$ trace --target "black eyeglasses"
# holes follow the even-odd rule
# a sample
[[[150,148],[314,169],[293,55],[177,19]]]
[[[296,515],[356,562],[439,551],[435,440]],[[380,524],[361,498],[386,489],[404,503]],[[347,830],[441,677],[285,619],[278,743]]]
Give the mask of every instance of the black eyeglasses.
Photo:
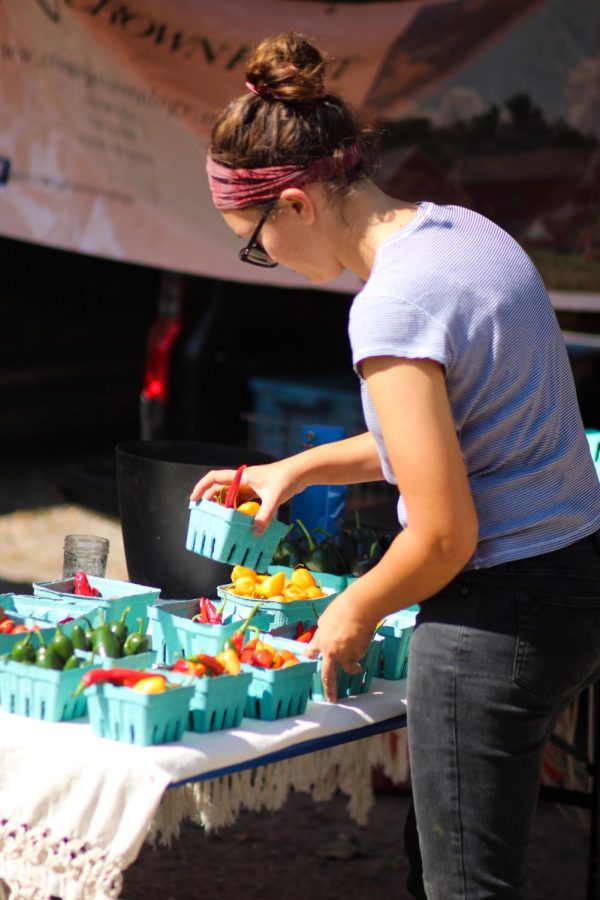
[[[258,224],[251,237],[247,245],[240,251],[239,255],[240,261],[263,267],[275,267],[279,264],[270,258],[261,244],[258,238],[261,230],[268,216],[277,202],[278,198],[275,198],[266,204]]]

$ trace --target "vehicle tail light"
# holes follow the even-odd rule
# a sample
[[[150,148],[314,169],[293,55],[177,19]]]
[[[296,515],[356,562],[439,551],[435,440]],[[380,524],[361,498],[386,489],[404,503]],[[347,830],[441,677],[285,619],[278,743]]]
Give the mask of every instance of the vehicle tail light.
[[[170,359],[173,346],[182,329],[183,285],[183,279],[173,273],[165,273],[162,280],[158,316],[149,332],[146,351],[146,361],[142,394],[144,398],[150,401],[165,402],[168,396]]]

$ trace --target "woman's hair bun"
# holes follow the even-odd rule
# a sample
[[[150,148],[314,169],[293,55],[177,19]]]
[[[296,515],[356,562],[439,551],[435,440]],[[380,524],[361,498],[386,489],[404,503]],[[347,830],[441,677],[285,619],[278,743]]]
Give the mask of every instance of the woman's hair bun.
[[[321,98],[324,94],[324,75],[328,59],[308,39],[305,35],[295,32],[290,32],[271,36],[263,40],[255,49],[246,65],[246,81],[259,96],[291,103],[306,103]]]

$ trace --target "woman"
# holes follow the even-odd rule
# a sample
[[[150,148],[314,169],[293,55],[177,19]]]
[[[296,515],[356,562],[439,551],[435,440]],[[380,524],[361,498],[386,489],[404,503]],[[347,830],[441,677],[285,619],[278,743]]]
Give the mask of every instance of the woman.
[[[380,618],[417,602],[423,605],[412,641],[408,691],[408,727],[413,793],[428,900],[522,897],[526,845],[535,809],[543,748],[557,713],[600,674],[600,488],[582,425],[565,347],[545,288],[533,264],[516,242],[490,221],[464,208],[398,201],[379,190],[368,176],[364,137],[344,102],[324,90],[325,59],[302,35],[288,33],[264,40],[247,63],[247,91],[224,110],[214,126],[206,169],[215,204],[228,225],[245,243],[241,260],[264,266],[287,265],[318,285],[350,269],[365,282],[350,309],[349,336],[368,430],[365,434],[244,471],[244,492],[263,501],[254,528],[264,530],[278,506],[309,485],[385,480],[398,485],[401,530],[379,563],[337,597],[323,614],[309,652],[322,655],[327,699],[334,701],[337,666],[354,673]],[[212,497],[234,474],[226,470],[208,473],[195,487],[191,498]]]

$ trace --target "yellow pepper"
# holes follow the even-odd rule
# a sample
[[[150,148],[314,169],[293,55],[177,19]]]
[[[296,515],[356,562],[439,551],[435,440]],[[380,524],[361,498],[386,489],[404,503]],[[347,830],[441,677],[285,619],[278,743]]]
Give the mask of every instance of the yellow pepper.
[[[285,599],[291,601],[298,600],[302,600],[307,598],[306,590],[298,584],[292,583],[291,582],[283,589],[283,595]]]
[[[325,592],[321,588],[317,587],[308,587],[306,593],[307,599],[317,599],[326,596]]]
[[[230,589],[233,594],[253,598],[256,593],[257,587],[253,579],[252,579],[247,576],[243,576],[235,580]]]
[[[233,582],[237,581],[240,577],[247,577],[255,581],[258,574],[253,569],[239,565],[233,567],[231,574],[231,581]]]
[[[226,649],[216,656],[216,658],[223,666],[228,674],[236,675],[240,673],[241,669],[240,660],[236,652],[233,648]]]
[[[272,598],[282,593],[285,582],[285,573],[282,570],[269,577],[260,584],[256,586],[256,592],[257,596],[266,599]]]
[[[305,567],[296,567],[290,577],[290,581],[294,584],[302,588],[316,587],[317,583],[312,573]]]
[[[246,514],[252,516],[256,515],[260,508],[260,504],[256,501],[247,501],[239,505],[236,509],[238,512]]]
[[[156,694],[165,692],[166,688],[166,683],[164,678],[157,676],[151,676],[142,679],[135,684],[132,689],[137,692],[145,694]]]

